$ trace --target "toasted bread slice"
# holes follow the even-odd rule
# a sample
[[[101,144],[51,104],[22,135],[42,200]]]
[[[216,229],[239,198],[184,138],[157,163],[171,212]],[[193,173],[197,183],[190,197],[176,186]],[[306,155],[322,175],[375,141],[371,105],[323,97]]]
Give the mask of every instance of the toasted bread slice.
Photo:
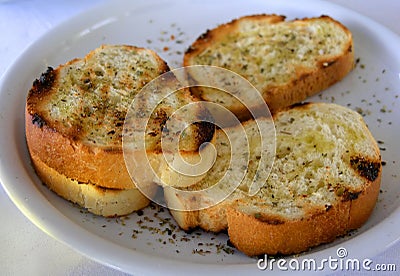
[[[136,187],[127,170],[123,155],[122,139],[124,123],[127,111],[135,97],[146,84],[169,70],[168,65],[154,52],[147,49],[124,45],[104,45],[92,51],[82,59],[75,59],[54,69],[50,68],[35,81],[27,97],[25,122],[27,142],[30,154],[66,178],[86,184],[90,183],[104,188],[117,189],[132,189]],[[188,90],[183,89],[171,95],[159,104],[150,118],[145,132],[146,142],[146,151],[152,164],[157,167],[159,163],[158,156],[161,151],[161,137],[163,125],[174,111],[184,105],[197,101]],[[196,154],[201,144],[212,139],[215,129],[208,124],[197,123],[188,127],[180,142],[180,148],[188,154]],[[140,121],[141,110],[134,114]],[[144,95],[150,101],[153,95]],[[198,115],[193,111],[193,116]]]
[[[352,35],[350,31],[340,23],[327,16],[286,21],[284,16],[264,15],[245,16],[214,28],[201,35],[187,50],[184,56],[184,66],[195,65],[209,65],[223,67],[239,74],[249,80],[257,89],[265,100],[271,112],[290,105],[303,101],[309,96],[319,92],[345,77],[352,69],[354,65],[354,57]],[[204,87],[194,87],[192,91],[203,99],[221,104],[233,112],[242,120],[252,117],[246,108],[253,108],[245,106],[231,95],[215,89]],[[241,99],[248,96],[246,91],[236,94]],[[202,76],[195,75],[191,77],[196,81],[201,81]]]
[[[359,228],[368,218],[373,210],[379,193],[382,166],[380,152],[377,144],[360,115],[356,112],[336,104],[320,103],[310,103],[301,105],[296,105],[277,112],[273,117],[276,130],[276,147],[274,163],[268,178],[254,178],[260,185],[260,189],[253,197],[248,194],[249,185],[256,173],[261,139],[255,137],[259,134],[255,130],[256,121],[246,121],[243,125],[250,140],[250,160],[245,178],[238,188],[223,201],[209,208],[193,211],[180,211],[190,209],[193,204],[213,199],[200,195],[195,198],[182,198],[177,190],[166,188],[165,195],[168,205],[175,209],[171,211],[178,224],[184,229],[200,227],[206,230],[217,231],[227,229],[231,242],[240,250],[249,255],[270,254],[286,254],[299,253],[319,244],[329,242],[353,229]],[[230,142],[222,130],[217,130],[216,145],[219,157],[207,176],[198,183],[185,190],[200,191],[217,182],[226,170],[230,152],[225,144]],[[228,189],[226,183],[220,181],[220,190]],[[258,120],[270,120],[264,118]]]
[[[43,183],[60,196],[86,209],[90,212],[94,214],[106,217],[124,216],[141,209],[145,207],[150,203],[150,199],[146,196],[142,194],[142,190],[136,188],[119,190],[100,187],[91,183],[80,183],[74,179],[68,178],[58,172],[47,165],[37,157],[32,157],[32,163],[37,174]],[[150,197],[156,193],[157,186],[148,186],[148,188],[144,193]]]

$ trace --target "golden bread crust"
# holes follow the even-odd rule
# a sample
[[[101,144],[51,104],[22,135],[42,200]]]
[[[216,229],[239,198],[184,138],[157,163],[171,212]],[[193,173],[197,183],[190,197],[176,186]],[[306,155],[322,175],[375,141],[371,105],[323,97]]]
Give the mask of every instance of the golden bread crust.
[[[328,243],[345,234],[362,226],[369,218],[375,206],[379,193],[381,175],[377,179],[366,186],[364,191],[355,199],[346,200],[344,199],[327,210],[316,214],[311,214],[307,217],[295,220],[281,220],[280,223],[272,223],[241,212],[234,208],[229,208],[227,211],[228,235],[233,245],[241,251],[250,256],[255,256],[263,254],[273,255],[280,254],[294,254],[306,251],[313,247],[321,244]]]
[[[136,187],[129,174],[125,164],[122,145],[122,134],[127,111],[133,99],[147,83],[169,70],[167,65],[154,51],[127,45],[104,45],[88,53],[83,59],[74,59],[54,69],[50,68],[35,81],[27,97],[25,116],[26,139],[30,154],[36,156],[48,166],[65,176],[83,183],[93,183],[104,188],[123,189],[131,189]],[[187,89],[182,89],[159,105],[157,111],[150,119],[146,134],[146,150],[151,164],[157,171],[160,160],[162,128],[173,111],[183,105],[197,101]],[[214,125],[206,123],[195,123],[186,130],[187,134],[180,142],[179,147],[188,155],[197,155],[199,146],[204,142],[210,141],[214,134]],[[206,116],[208,112],[200,108],[195,116]],[[153,95],[144,95],[150,99]]]
[[[327,16],[322,16],[318,18],[308,18],[286,21],[284,16],[263,14],[263,15],[244,16],[210,30],[198,38],[187,50],[184,57],[184,66],[199,64],[224,67],[237,73],[248,79],[259,91],[267,104],[271,112],[275,112],[280,109],[305,100],[306,98],[327,88],[345,77],[354,68],[354,58],[352,34],[348,29],[339,22]],[[305,61],[300,61],[295,64],[289,63],[298,56],[283,56],[275,60],[276,56],[268,57],[271,51],[278,52],[282,49],[293,47],[288,55],[302,51],[300,42],[289,47],[284,45],[270,46],[274,49],[260,49],[273,42],[257,36],[257,32],[250,28],[246,28],[246,25],[259,24],[257,28],[272,28],[279,25],[286,25],[288,30],[292,29],[294,36],[300,37],[304,34],[294,28],[311,25],[319,25],[318,21],[330,24],[336,28],[331,33],[342,32],[346,37],[340,46],[332,45],[333,48],[340,47],[336,52],[329,54],[315,52]],[[210,101],[216,101],[229,109],[242,121],[251,118],[250,114],[246,107],[238,101],[233,99],[227,99],[223,92],[203,87],[195,87],[191,90],[202,99]],[[250,46],[245,43],[239,44],[237,37],[245,33],[261,48],[256,52],[251,52]],[[294,67],[291,71],[277,73],[273,70],[267,72],[267,68],[275,68],[277,63],[288,61],[282,70]],[[225,47],[238,48],[241,52],[236,56],[231,56],[227,53],[220,50],[221,44]],[[264,56],[254,57],[258,53],[265,53]],[[277,81],[283,75],[286,81]],[[322,39],[315,35],[316,39]],[[192,76],[194,80],[197,76]],[[219,99],[224,99],[222,103]],[[284,35],[293,35],[289,33]]]
[[[333,241],[334,239],[362,226],[372,213],[378,197],[382,172],[381,156],[378,145],[360,115],[355,111],[335,104],[323,103],[306,103],[284,108],[273,115],[276,131],[276,149],[273,167],[267,179],[260,179],[261,188],[254,196],[250,196],[242,185],[223,201],[214,206],[196,211],[176,211],[171,212],[181,228],[187,230],[198,227],[210,231],[220,231],[227,230],[231,242],[241,251],[252,256],[262,254],[292,254],[305,251],[317,245]],[[227,142],[222,134],[222,130],[218,130],[216,138],[216,150],[220,154],[210,174],[199,182],[184,189],[198,191],[207,188],[208,183],[213,182],[220,172],[224,173],[224,163],[218,163],[230,157],[231,152],[225,150]],[[181,198],[178,193],[169,190],[164,193],[168,205],[183,210],[208,199],[199,194],[197,198]],[[255,173],[254,168],[257,164],[257,140],[253,136],[258,134],[252,128],[256,121],[248,120],[243,125],[249,138],[254,142],[250,147],[251,159],[247,171],[250,176]],[[259,118],[259,120],[269,120],[272,118]],[[267,141],[273,138],[266,136]],[[224,185],[219,189],[227,189]]]
[[[142,194],[140,190],[136,188],[119,190],[102,188],[94,184],[83,184],[73,179],[69,178],[50,167],[40,160],[36,155],[32,155],[32,164],[38,176],[46,186],[60,196],[86,209],[93,214],[109,217],[121,216],[126,215],[145,207],[151,202],[148,198]],[[147,188],[146,195],[151,195],[155,194],[157,188],[155,185]]]
[[[136,187],[129,174],[126,168],[124,159],[122,149],[116,149],[107,151],[100,148],[96,148],[74,141],[45,125],[40,127],[32,123],[33,118],[27,111],[25,115],[26,131],[26,137],[29,151],[31,156],[35,156],[45,164],[68,178],[75,179],[82,183],[87,183],[91,182],[106,188],[131,189]]]

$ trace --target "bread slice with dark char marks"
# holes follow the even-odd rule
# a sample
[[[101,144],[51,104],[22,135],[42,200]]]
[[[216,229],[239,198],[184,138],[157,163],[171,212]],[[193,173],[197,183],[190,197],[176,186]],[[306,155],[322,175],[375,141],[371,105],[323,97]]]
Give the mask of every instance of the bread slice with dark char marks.
[[[321,103],[297,104],[276,112],[273,117],[276,131],[276,152],[265,151],[266,156],[275,157],[271,171],[266,179],[256,178],[261,146],[261,140],[256,121],[250,120],[242,124],[249,138],[250,160],[243,182],[237,183],[233,181],[218,182],[227,170],[231,153],[230,142],[223,130],[218,130],[215,143],[218,156],[214,165],[206,176],[199,182],[189,187],[180,189],[187,191],[202,191],[214,185],[218,185],[220,190],[228,190],[230,185],[238,185],[237,189],[224,200],[208,208],[192,211],[192,206],[201,206],[202,202],[213,201],[212,195],[201,193],[185,198],[169,187],[165,188],[164,193],[172,214],[180,227],[186,230],[198,227],[215,232],[227,230],[231,243],[248,255],[270,254],[290,254],[302,252],[320,244],[330,242],[351,230],[361,227],[367,220],[371,214],[378,198],[382,171],[381,158],[378,145],[361,117],[357,112],[335,104]],[[254,178],[260,189],[253,197],[249,195],[248,190]],[[275,131],[268,131],[269,135],[264,141],[272,141]],[[260,117],[261,121],[270,119]]]
[[[125,45],[103,45],[87,54],[84,58],[76,58],[54,69],[50,67],[35,81],[27,96],[25,119],[27,145],[34,164],[39,173],[51,170],[57,175],[51,179],[60,183],[49,183],[50,177],[45,182],[55,190],[57,185],[71,185],[71,190],[76,183],[100,187],[92,190],[113,189],[114,195],[120,190],[122,194],[137,187],[129,174],[124,161],[122,139],[125,119],[132,102],[146,84],[170,70],[168,66],[155,52],[148,49]],[[160,165],[161,139],[164,125],[170,115],[180,107],[198,100],[186,89],[181,89],[159,103],[149,119],[145,132],[146,150],[150,163],[156,171]],[[187,156],[197,156],[200,144],[212,140],[215,128],[209,123],[196,123],[189,126],[182,134],[179,143],[179,149]],[[206,111],[200,108],[193,110],[193,117],[205,115]],[[143,95],[142,98],[148,99],[148,103],[153,104],[153,95]],[[141,120],[141,110],[135,110],[134,115],[137,120]],[[68,199],[76,196],[72,194],[63,194]],[[101,198],[102,192],[96,193]]]

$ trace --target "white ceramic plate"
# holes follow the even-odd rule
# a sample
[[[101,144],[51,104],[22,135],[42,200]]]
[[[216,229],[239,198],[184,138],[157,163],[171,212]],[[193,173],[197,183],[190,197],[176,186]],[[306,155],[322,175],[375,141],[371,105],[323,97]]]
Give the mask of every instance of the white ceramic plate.
[[[312,98],[312,100],[334,102],[348,106],[362,113],[374,136],[379,141],[384,162],[382,185],[379,201],[371,218],[361,229],[333,243],[319,247],[298,257],[319,260],[330,257],[337,258],[336,250],[340,247],[346,248],[350,257],[362,259],[376,255],[398,240],[400,236],[399,184],[400,145],[396,139],[400,132],[399,92],[400,38],[369,19],[341,7],[321,1],[285,1],[257,1],[208,0],[194,1],[149,0],[145,1],[112,1],[76,17],[53,29],[38,40],[17,60],[2,79],[0,105],[0,173],[1,181],[10,198],[29,219],[45,232],[97,261],[131,273],[222,273],[238,274],[260,272],[256,265],[257,259],[247,257],[228,245],[226,234],[216,235],[199,231],[186,233],[178,229],[166,210],[155,207],[145,209],[142,215],[134,214],[124,218],[108,219],[94,216],[59,198],[42,185],[31,168],[24,139],[24,107],[26,95],[33,81],[49,66],[55,66],[76,57],[81,57],[101,44],[131,44],[155,49],[173,67],[180,66],[184,50],[205,30],[243,15],[259,13],[274,13],[286,15],[289,19],[327,14],[341,21],[353,32],[356,56],[359,60],[354,71],[340,83]]]

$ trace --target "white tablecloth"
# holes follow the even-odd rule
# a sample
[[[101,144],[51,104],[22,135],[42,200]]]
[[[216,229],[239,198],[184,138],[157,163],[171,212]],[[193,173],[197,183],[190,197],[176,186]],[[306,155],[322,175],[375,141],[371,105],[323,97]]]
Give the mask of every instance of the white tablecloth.
[[[123,275],[123,273],[98,263],[76,252],[69,247],[57,241],[40,230],[20,213],[0,186],[0,275]],[[28,45],[34,41],[41,35],[59,23],[84,10],[106,0],[93,0],[89,1],[75,0],[46,1],[42,0],[0,1],[0,75],[3,75],[6,70]],[[400,0],[330,0],[372,18],[400,35],[400,25],[399,21],[400,7]],[[374,263],[389,264],[396,264],[398,274],[400,270],[400,243],[398,242],[384,252],[377,256],[370,256]]]

